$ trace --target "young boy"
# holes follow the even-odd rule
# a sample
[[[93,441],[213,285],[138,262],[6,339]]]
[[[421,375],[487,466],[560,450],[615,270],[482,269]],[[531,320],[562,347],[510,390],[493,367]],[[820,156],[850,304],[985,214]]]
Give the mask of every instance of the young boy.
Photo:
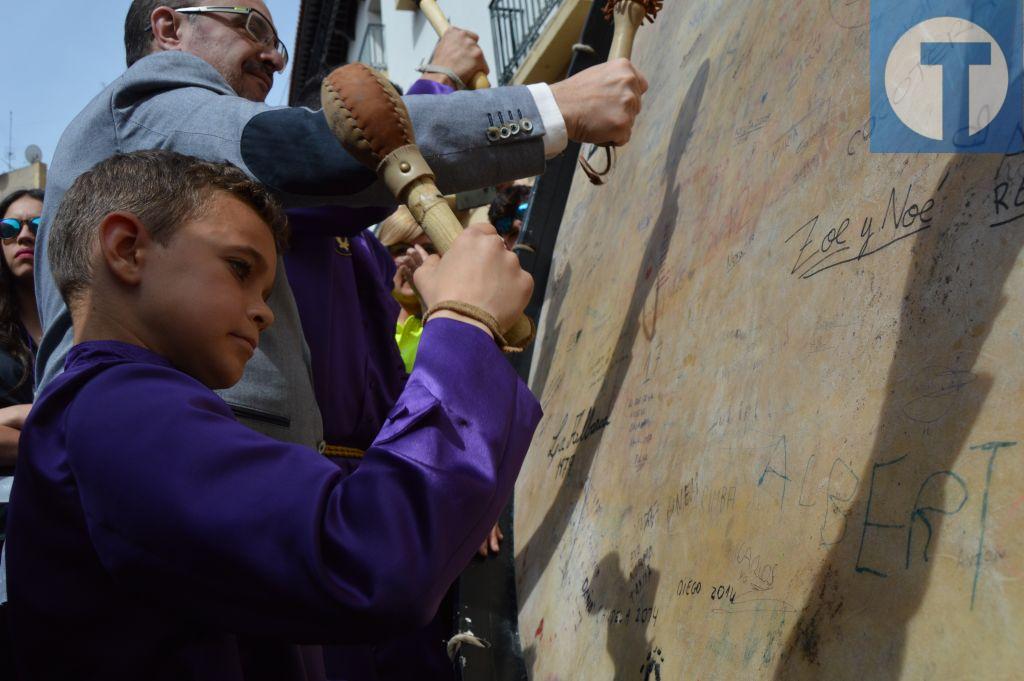
[[[73,318],[76,340],[63,373],[41,393],[26,423],[12,501],[8,567],[12,626],[19,673],[31,679],[322,679],[322,664],[289,643],[358,642],[384,638],[428,622],[444,592],[474,554],[506,501],[540,415],[539,405],[501,356],[485,323],[447,311],[430,316],[415,372],[356,473],[347,477],[334,464],[310,449],[273,440],[238,423],[225,403],[211,391],[237,382],[263,331],[273,321],[267,301],[286,227],[279,209],[266,192],[234,168],[159,150],[112,157],[80,176],[65,196],[50,236],[50,264]],[[524,308],[533,284],[493,231],[474,226],[461,237],[442,262],[434,256],[416,273],[417,286],[428,304],[456,299],[487,311],[506,329]],[[261,638],[258,654],[241,655],[241,638]]]

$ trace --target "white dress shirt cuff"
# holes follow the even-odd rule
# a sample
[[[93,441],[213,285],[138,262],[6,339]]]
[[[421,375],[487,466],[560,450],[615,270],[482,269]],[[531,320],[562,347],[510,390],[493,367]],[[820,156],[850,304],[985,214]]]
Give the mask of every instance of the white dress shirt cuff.
[[[527,86],[534,100],[539,112],[545,132],[543,138],[545,158],[550,159],[559,154],[567,147],[568,140],[565,122],[548,84],[544,83],[538,83]]]

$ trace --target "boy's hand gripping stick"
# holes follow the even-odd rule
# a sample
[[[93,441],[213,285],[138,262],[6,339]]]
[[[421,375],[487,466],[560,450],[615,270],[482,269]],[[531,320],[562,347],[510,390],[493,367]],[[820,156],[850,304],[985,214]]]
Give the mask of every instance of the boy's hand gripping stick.
[[[404,203],[441,254],[447,252],[463,228],[435,184],[435,177],[416,144],[407,108],[389,81],[376,71],[359,62],[339,67],[324,79],[321,90],[323,112],[332,131],[347,151],[363,164],[375,171],[399,201]],[[532,341],[535,331],[534,321],[524,315],[517,320],[511,329],[504,330],[505,341],[512,351],[522,350]]]
[[[613,21],[614,29],[612,41],[609,51],[608,61],[621,58],[630,59],[636,32],[646,18],[651,23],[662,7],[664,0],[608,0],[602,11],[606,18]],[[604,178],[612,169],[614,162],[613,144],[593,145],[580,154],[579,163],[591,182],[596,185],[604,184]],[[602,171],[595,170],[587,160],[597,148],[603,148],[606,153],[606,168]]]
[[[439,38],[443,36],[450,26],[446,17],[435,0],[398,0],[396,9],[414,11],[418,8],[432,25]],[[473,76],[469,85],[470,89],[485,89],[490,87],[489,81],[482,71]]]

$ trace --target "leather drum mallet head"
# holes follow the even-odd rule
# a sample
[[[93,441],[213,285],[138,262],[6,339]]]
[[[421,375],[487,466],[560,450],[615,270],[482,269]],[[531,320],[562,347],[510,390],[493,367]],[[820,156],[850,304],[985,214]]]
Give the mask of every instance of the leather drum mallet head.
[[[366,166],[376,170],[384,158],[397,148],[416,143],[407,108],[389,81],[378,72],[361,63],[352,63],[336,69],[324,79],[321,89],[323,111],[332,130],[348,151]]]
[[[377,173],[396,197],[403,202],[412,183],[423,178],[433,178],[432,172],[416,146],[414,133],[407,108],[392,84],[382,74],[361,63],[353,63],[338,68],[324,79],[321,89],[323,112],[332,131],[346,149],[359,161]],[[417,209],[424,206],[409,206],[419,221]]]

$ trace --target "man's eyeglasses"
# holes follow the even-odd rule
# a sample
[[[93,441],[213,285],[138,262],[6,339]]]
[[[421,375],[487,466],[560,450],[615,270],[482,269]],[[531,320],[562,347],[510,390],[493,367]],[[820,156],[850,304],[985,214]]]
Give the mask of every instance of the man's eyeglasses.
[[[503,235],[508,234],[512,231],[514,221],[519,220],[524,220],[529,206],[529,202],[522,202],[516,209],[515,214],[503,216],[496,220],[494,225],[497,232]]]
[[[289,58],[287,50],[284,44],[279,38],[269,19],[256,9],[247,7],[227,6],[198,6],[178,9],[174,10],[183,14],[199,14],[218,13],[244,15],[246,16],[244,28],[250,37],[256,42],[278,52],[282,59],[282,72],[287,64]]]
[[[23,228],[27,226],[33,235],[37,234],[40,223],[40,216],[25,220],[21,220],[14,218],[4,218],[0,224],[0,237],[4,240],[10,240],[15,238],[19,235]]]

